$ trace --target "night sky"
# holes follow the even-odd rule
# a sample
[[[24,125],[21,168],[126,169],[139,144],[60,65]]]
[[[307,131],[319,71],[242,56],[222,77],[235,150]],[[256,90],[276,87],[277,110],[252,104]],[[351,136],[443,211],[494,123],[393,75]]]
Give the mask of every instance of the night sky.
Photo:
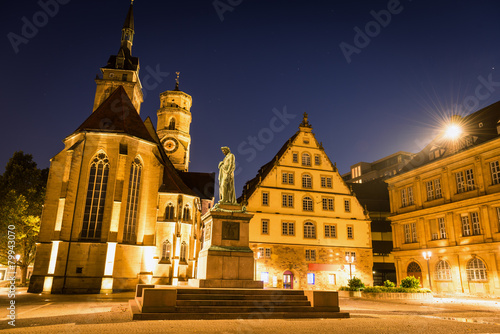
[[[135,34],[132,54],[140,59],[142,84],[148,81],[141,118],[151,117],[155,125],[160,93],[175,88],[175,71],[180,71],[180,89],[193,97],[191,133],[192,138],[190,171],[216,171],[218,163],[223,157],[219,147],[229,145],[237,159],[236,192],[240,195],[243,184],[257,173],[258,168],[272,159],[282,145],[297,131],[304,112],[308,112],[314,133],[342,174],[349,171],[349,166],[360,161],[371,162],[398,151],[418,152],[436,133],[442,119],[452,114],[467,114],[500,100],[500,1],[351,1],[269,1],[243,0],[154,1],[135,0]],[[59,0],[57,12],[51,5],[52,17],[40,13],[43,9],[37,1],[22,0],[3,3],[1,57],[3,66],[0,101],[2,116],[0,172],[16,150],[32,154],[39,167],[49,167],[50,158],[63,149],[62,140],[73,132],[92,112],[95,89],[94,78],[109,57],[119,50],[121,30],[129,5],[128,0]],[[21,35],[25,22],[33,23],[35,18],[40,26],[26,38]],[[10,40],[16,35],[25,40],[15,48]],[[259,149],[252,149],[248,137],[257,137]],[[51,4],[56,0],[41,0]],[[277,114],[282,118],[273,121]]]

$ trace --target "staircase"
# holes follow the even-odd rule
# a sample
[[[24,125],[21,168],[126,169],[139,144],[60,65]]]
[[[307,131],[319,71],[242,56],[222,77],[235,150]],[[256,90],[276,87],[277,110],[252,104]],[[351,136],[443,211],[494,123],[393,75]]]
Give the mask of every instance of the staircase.
[[[211,319],[272,319],[295,318],[348,318],[349,314],[345,312],[339,312],[338,306],[332,306],[332,304],[338,305],[338,296],[336,292],[314,292],[320,293],[323,299],[328,295],[330,299],[337,298],[322,304],[328,306],[312,306],[310,300],[313,295],[313,291],[292,290],[250,289],[208,289],[173,287],[165,288],[147,288],[143,290],[138,288],[135,300],[131,300],[130,304],[134,320],[153,320],[157,319],[168,320]],[[306,294],[311,295],[308,300]]]

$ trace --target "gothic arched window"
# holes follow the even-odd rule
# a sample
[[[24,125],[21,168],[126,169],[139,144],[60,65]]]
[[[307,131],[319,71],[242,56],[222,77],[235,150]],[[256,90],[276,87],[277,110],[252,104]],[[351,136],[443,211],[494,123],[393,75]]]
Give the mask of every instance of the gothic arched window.
[[[188,262],[186,261],[187,253],[187,246],[186,242],[183,241],[181,245],[180,252],[180,261],[183,262]]]
[[[168,130],[175,130],[176,123],[175,118],[172,117],[169,122]]]
[[[161,261],[164,262],[170,261],[171,253],[171,245],[169,241],[167,240],[162,243]]]
[[[165,213],[165,220],[173,220],[174,218],[174,207],[172,203],[170,203],[166,206]]]
[[[190,208],[187,204],[184,208],[183,213],[183,219],[184,221],[188,221],[191,220],[191,215]]]
[[[142,168],[142,164],[139,158],[135,158],[131,166],[129,179],[128,196],[126,209],[125,222],[123,236],[123,242],[135,242],[136,236],[137,218],[138,204],[139,190],[141,178]]]
[[[103,217],[107,185],[109,169],[109,160],[107,156],[104,152],[99,152],[92,160],[90,169],[87,194],[83,222],[80,239],[89,240],[96,240],[100,239]]]

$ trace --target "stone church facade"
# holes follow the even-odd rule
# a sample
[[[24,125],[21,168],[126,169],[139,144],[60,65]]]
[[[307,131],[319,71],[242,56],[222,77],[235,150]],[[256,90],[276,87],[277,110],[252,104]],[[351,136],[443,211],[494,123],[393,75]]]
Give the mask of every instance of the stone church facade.
[[[191,96],[179,90],[178,80],[175,89],[161,94],[156,131],[151,119],[142,120],[139,114],[143,97],[139,74],[139,59],[132,56],[134,29],[133,8],[131,4],[122,32],[120,49],[117,54],[110,57],[106,66],[101,69],[102,77],[98,77],[93,112],[75,131],[64,139],[64,149],[52,158],[33,274],[30,281],[29,292],[76,293],[93,293],[134,289],[137,283],[180,284],[195,276],[201,240],[201,215],[213,206],[214,174],[188,172],[190,146]]]

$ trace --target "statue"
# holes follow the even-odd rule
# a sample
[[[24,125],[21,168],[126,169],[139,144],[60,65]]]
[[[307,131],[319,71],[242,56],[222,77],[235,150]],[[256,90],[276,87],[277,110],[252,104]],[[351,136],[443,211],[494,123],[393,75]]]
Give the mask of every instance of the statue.
[[[222,204],[237,204],[236,200],[235,191],[234,178],[235,162],[235,158],[228,147],[222,147],[221,150],[225,154],[225,158],[219,164],[219,203]]]

